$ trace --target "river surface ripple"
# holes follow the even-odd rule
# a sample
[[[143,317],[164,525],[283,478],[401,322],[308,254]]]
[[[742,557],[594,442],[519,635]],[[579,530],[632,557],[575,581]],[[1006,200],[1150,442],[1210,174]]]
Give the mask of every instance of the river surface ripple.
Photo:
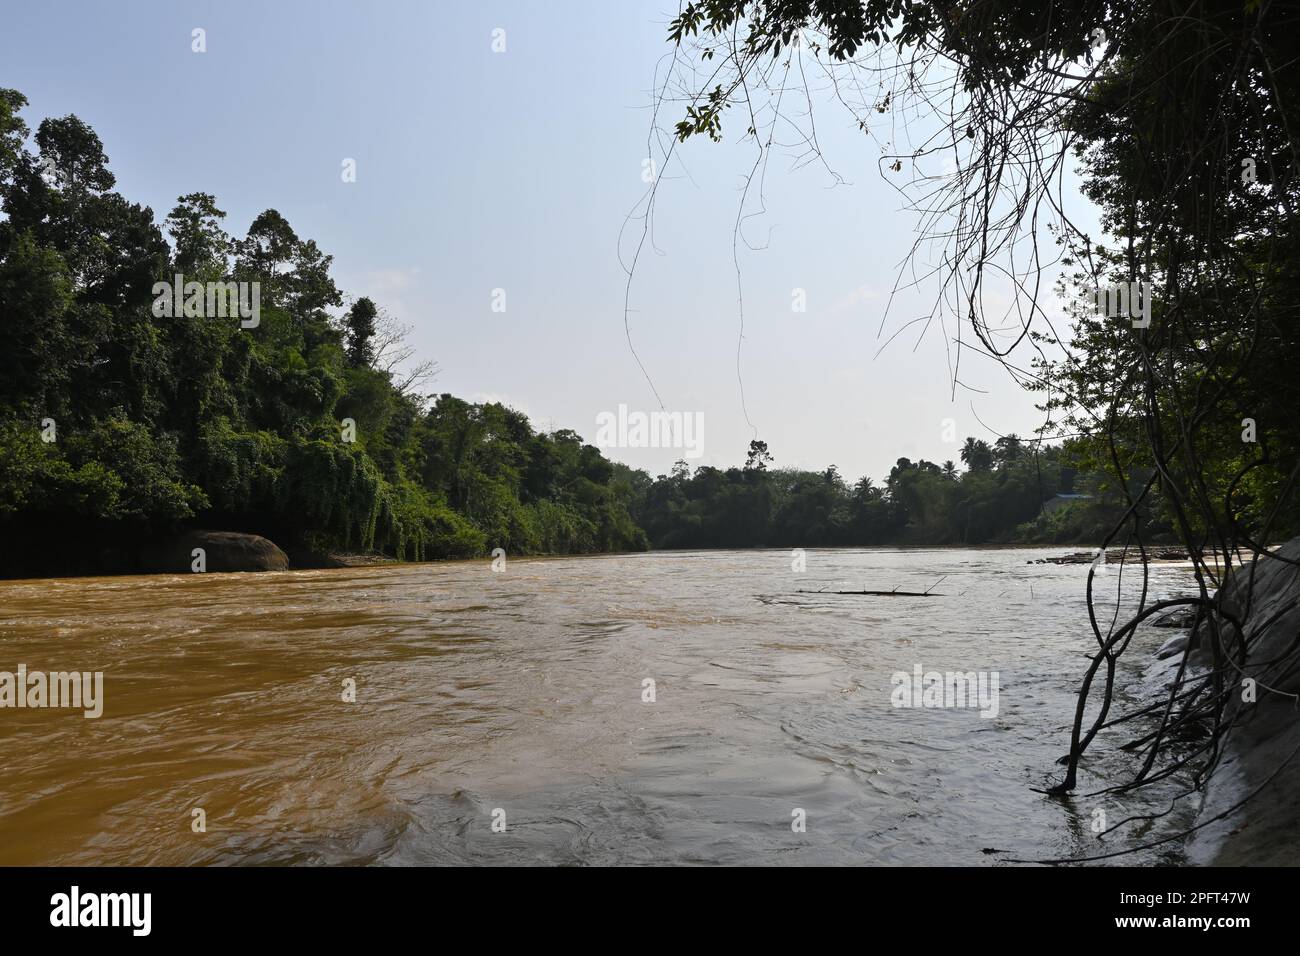
[[[1159,837],[1187,815],[1099,840],[1092,827],[1099,807],[1113,823],[1142,810],[1163,809],[1160,796],[1087,797],[1135,766],[1106,737],[1072,801],[1057,801],[1035,791],[1058,774],[1086,656],[1094,646],[1083,598],[1087,567],[1028,564],[1054,550],[809,550],[805,573],[791,571],[791,551],[673,552],[564,559],[510,559],[501,574],[484,561],[317,571],[0,582],[0,669],[103,671],[105,712],[98,720],[67,710],[0,710],[0,863],[5,864],[961,864],[1102,853]],[[892,674],[924,670],[998,672],[999,712],[892,707]],[[1141,663],[1170,631],[1142,630],[1121,676],[1122,695],[1142,693]],[[938,581],[933,598],[798,594],[802,588],[923,590]],[[1185,583],[1185,568],[1152,567],[1155,598]],[[1177,843],[1124,862],[1177,862]],[[196,807],[206,814],[205,834],[191,826]],[[342,700],[347,680],[356,681],[356,703]],[[504,811],[505,833],[491,828],[496,810]],[[654,703],[643,701],[645,680],[654,680]],[[807,832],[791,827],[802,809]]]

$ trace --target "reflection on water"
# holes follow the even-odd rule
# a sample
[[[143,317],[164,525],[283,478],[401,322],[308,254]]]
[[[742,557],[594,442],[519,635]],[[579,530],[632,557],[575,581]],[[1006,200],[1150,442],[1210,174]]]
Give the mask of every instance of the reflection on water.
[[[104,671],[106,708],[98,721],[64,710],[0,710],[0,864],[817,863],[987,864],[1003,857],[1095,854],[1152,838],[1155,832],[1097,840],[1090,825],[1098,806],[1115,822],[1148,807],[1136,798],[1086,797],[1131,765],[1116,756],[1095,761],[1075,800],[1060,803],[1037,793],[1066,749],[1077,683],[1092,643],[1082,598],[1087,566],[1030,565],[1027,560],[1056,550],[809,551],[806,574],[792,573],[789,551],[697,552],[511,561],[503,574],[492,573],[489,561],[324,571],[0,582],[0,669]],[[992,720],[971,709],[895,709],[890,702],[892,673],[924,669],[999,672],[1000,708]],[[797,593],[824,587],[923,590],[945,575],[931,599]],[[1176,587],[1185,570],[1153,569],[1156,589]],[[207,833],[192,832],[193,809],[206,812]],[[807,832],[791,832],[795,808],[806,811]],[[1169,849],[1126,862],[1170,861]],[[1146,632],[1138,644],[1151,648],[1167,633]],[[505,811],[506,832],[491,830],[497,808]],[[642,702],[644,680],[654,680],[655,702]],[[342,700],[348,679],[356,681],[356,703]]]

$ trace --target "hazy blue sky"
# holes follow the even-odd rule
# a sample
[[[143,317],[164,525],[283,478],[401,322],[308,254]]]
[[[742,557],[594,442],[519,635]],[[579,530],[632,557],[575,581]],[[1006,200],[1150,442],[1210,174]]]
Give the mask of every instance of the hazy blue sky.
[[[641,196],[653,76],[676,5],[672,0],[474,3],[414,2],[56,2],[10,6],[0,41],[0,82],[28,95],[27,122],[74,112],[99,132],[124,195],[152,206],[159,221],[184,192],[213,192],[235,236],[264,208],[276,207],[299,233],[335,256],[335,278],[347,294],[370,296],[416,330],[412,344],[443,368],[433,388],[476,400],[499,399],[528,413],[538,427],[571,427],[593,441],[597,414],[625,405],[646,412],[657,406],[626,344],[623,309],[625,278],[617,253],[618,231]],[[953,400],[943,338],[935,325],[920,343],[910,330],[876,358],[883,306],[917,222],[876,169],[880,150],[858,132],[847,113],[828,103],[816,116],[827,161],[851,183],[833,188],[826,170],[773,155],[766,182],[766,215],[749,223],[746,235],[768,248],[741,253],[746,311],[742,365],[749,416],[780,465],[838,466],[844,475],[882,477],[898,456],[957,459],[957,446],[941,441],[942,419],[955,418],[958,434],[991,438],[974,414],[995,429],[1027,433],[1041,420],[1030,398],[990,361],[966,353],[962,378],[987,395],[960,388]],[[691,140],[660,186],[655,228],[657,253],[644,254],[632,291],[633,339],[667,409],[704,414],[704,464],[738,464],[752,434],[742,415],[736,369],[738,321],[731,243],[742,174],[752,163],[753,147],[734,142],[745,121],[732,115],[727,144]],[[650,449],[612,451],[610,456],[662,473],[681,452]],[[885,338],[917,313],[915,300],[886,324]],[[207,53],[191,52],[193,28],[206,29]],[[357,160],[357,182],[341,181],[343,158]],[[791,311],[794,288],[807,290],[807,312]],[[490,310],[495,288],[506,289],[506,313]],[[496,28],[506,30],[506,53],[491,51]]]

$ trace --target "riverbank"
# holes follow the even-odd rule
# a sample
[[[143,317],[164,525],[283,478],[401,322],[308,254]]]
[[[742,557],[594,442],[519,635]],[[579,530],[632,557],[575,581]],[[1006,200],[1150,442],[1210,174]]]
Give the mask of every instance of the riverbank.
[[[1300,537],[1284,544],[1274,557],[1259,559],[1237,572],[1228,588],[1228,605],[1244,615],[1248,660],[1240,676],[1233,675],[1239,690],[1232,694],[1224,719],[1233,723],[1225,738],[1219,766],[1206,784],[1197,823],[1200,827],[1186,848],[1190,862],[1223,866],[1300,866],[1300,805],[1294,797],[1300,793],[1300,712],[1296,705],[1300,689],[1297,646],[1300,633],[1300,566],[1293,562],[1300,562]],[[1240,652],[1240,635],[1229,626],[1226,641],[1229,652]],[[1195,641],[1203,645],[1207,635],[1198,632]]]
[[[199,572],[230,572],[304,571],[402,565],[438,564],[470,560],[490,560],[490,553],[409,561],[375,551],[316,550],[293,542],[276,542],[265,536],[246,532],[196,529],[135,540],[122,540],[109,543],[90,538],[78,542],[75,547],[63,546],[63,534],[13,547],[0,556],[0,580],[68,579]],[[564,555],[512,553],[511,557],[551,557]],[[608,551],[591,554],[614,554],[638,552]]]
[[[245,532],[196,529],[137,541],[127,540],[110,543],[91,540],[69,549],[48,542],[32,542],[0,558],[0,580],[25,580],[151,574],[172,574],[192,571],[196,548],[202,548],[207,572],[246,572],[356,568],[409,564],[414,565],[488,559],[488,550],[479,555],[432,558],[422,561],[409,561],[376,551],[314,550],[293,542],[274,541],[262,535]],[[812,546],[802,548],[762,545],[745,548],[656,548],[657,553],[719,553],[731,551],[825,552],[867,550],[888,550],[918,553],[955,550],[986,551],[1046,550],[1059,544],[1034,541],[966,545],[922,543],[900,541],[858,545]],[[1097,557],[1095,549],[1032,559],[1025,563],[1036,565],[1092,564]],[[1148,547],[1148,564],[1188,561],[1187,551],[1162,545]],[[582,552],[510,552],[510,557],[571,557],[642,553],[638,550]],[[1125,559],[1121,548],[1107,551],[1107,564],[1137,564],[1140,556],[1131,550]]]

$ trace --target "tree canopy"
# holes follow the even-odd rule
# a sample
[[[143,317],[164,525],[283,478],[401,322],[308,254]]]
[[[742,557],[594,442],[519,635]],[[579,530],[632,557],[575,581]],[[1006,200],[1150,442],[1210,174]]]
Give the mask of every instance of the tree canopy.
[[[631,489],[599,451],[572,432],[539,433],[516,410],[416,392],[432,371],[430,362],[405,371],[400,327],[383,321],[374,302],[362,296],[340,317],[343,295],[331,276],[332,258],[272,208],[256,216],[243,239],[227,235],[215,197],[198,191],[181,197],[160,226],[150,210],[119,195],[99,136],[75,116],[41,121],[33,137],[22,118],[23,95],[0,90],[0,386],[0,533],[27,546],[6,550],[4,570],[14,574],[129,566],[118,554],[136,542],[189,525],[258,532],[305,556],[344,550],[373,551],[408,559],[476,556],[498,546],[512,553],[562,553],[645,548],[647,539],[628,514]],[[178,309],[170,316],[155,315],[154,283],[171,283],[175,274],[199,283],[259,283],[261,321],[252,329],[229,317]]]

